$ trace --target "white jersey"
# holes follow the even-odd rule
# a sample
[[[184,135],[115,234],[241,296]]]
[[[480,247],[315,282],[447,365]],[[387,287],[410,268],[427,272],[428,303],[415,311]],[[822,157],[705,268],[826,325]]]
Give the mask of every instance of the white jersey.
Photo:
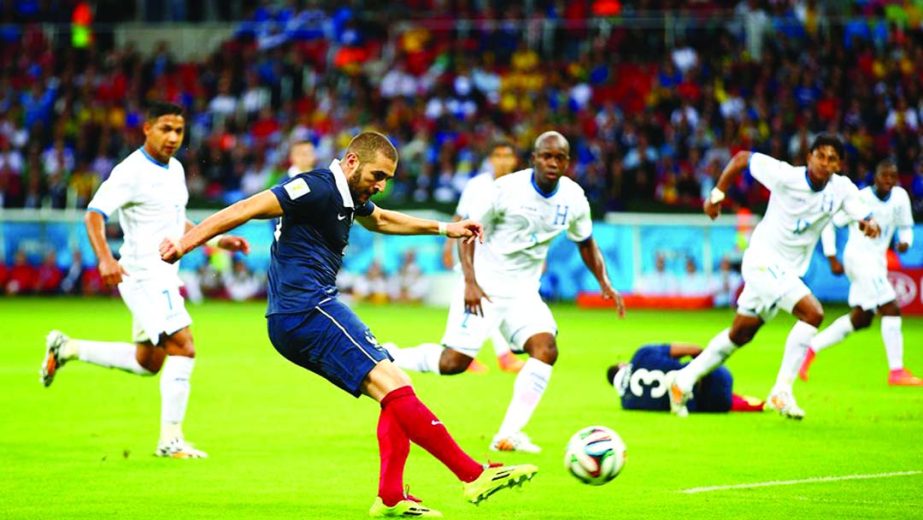
[[[184,234],[188,196],[183,165],[173,157],[166,166],[152,158],[141,148],[130,155],[113,168],[111,175],[100,187],[88,205],[88,210],[99,212],[107,218],[119,210],[119,220],[124,236],[124,242],[120,250],[120,263],[133,281],[162,278],[180,283],[178,276],[178,264],[169,264],[161,261],[158,247],[164,238],[178,238]]]
[[[488,171],[479,174],[469,179],[461,193],[455,214],[463,219],[469,218],[472,208],[476,203],[479,198],[483,198],[492,190],[492,186],[495,180],[494,175]]]
[[[550,195],[542,194],[534,181],[532,169],[526,169],[505,176],[494,181],[473,204],[468,217],[484,224],[486,239],[484,244],[476,244],[475,271],[478,281],[488,294],[515,295],[524,290],[537,291],[544,263],[552,240],[562,232],[566,232],[569,239],[578,242],[588,239],[592,233],[592,223],[589,205],[582,188],[568,177],[561,177],[555,190]]]
[[[865,236],[856,223],[850,224],[848,240],[844,252],[844,261],[855,266],[877,267],[886,270],[886,253],[892,243],[895,232],[900,232],[901,240],[912,240],[912,231],[913,221],[910,198],[906,191],[900,187],[894,187],[887,199],[882,200],[875,194],[873,186],[869,186],[859,191],[862,199],[868,206],[881,229],[880,235],[873,239]],[[834,232],[831,224],[828,232],[825,228],[824,253],[828,256],[835,254],[835,237],[831,248],[828,236]],[[841,226],[849,222],[847,216],[839,212],[831,223]]]
[[[753,153],[749,162],[749,169],[752,176],[770,190],[771,194],[765,216],[756,227],[751,237],[749,246],[744,255],[744,262],[778,263],[789,269],[798,276],[804,276],[821,232],[834,214],[841,210],[852,220],[860,220],[869,216],[870,210],[860,196],[857,187],[846,177],[834,174],[822,189],[814,190],[809,181],[806,166],[796,167],[760,153]]]

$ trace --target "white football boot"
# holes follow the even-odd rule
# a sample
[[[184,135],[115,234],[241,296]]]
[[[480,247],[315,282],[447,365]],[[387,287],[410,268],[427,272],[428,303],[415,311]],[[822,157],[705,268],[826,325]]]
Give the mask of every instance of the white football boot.
[[[541,452],[541,447],[533,443],[525,433],[520,431],[513,434],[501,436],[499,433],[494,437],[490,446],[490,451],[513,452],[520,452],[537,454]]]
[[[194,448],[182,438],[174,438],[168,441],[160,441],[154,455],[160,457],[164,457],[178,459],[191,459],[206,458],[209,456],[205,452]]]
[[[798,405],[791,392],[787,390],[778,389],[774,389],[766,400],[765,409],[777,411],[779,414],[791,419],[800,420],[804,418],[805,412]]]

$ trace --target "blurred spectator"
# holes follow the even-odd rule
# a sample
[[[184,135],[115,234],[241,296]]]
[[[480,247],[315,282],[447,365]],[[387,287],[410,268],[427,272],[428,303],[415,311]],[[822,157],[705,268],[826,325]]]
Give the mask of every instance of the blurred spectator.
[[[20,249],[15,255],[13,264],[10,269],[8,278],[5,287],[6,295],[29,294],[35,291],[38,277],[37,269],[28,263],[26,253]]]
[[[35,288],[36,292],[43,294],[52,294],[57,293],[60,289],[63,277],[63,273],[57,264],[57,253],[53,250],[46,253],[42,263],[37,270]]]
[[[712,294],[711,284],[707,276],[698,270],[694,257],[686,257],[684,276],[678,281],[678,294],[682,296],[695,297],[707,296]]]
[[[401,266],[399,270],[392,278],[390,284],[390,296],[392,301],[418,303],[422,302],[426,295],[429,288],[429,281],[424,277],[416,259],[416,251],[413,249],[407,249],[404,254],[401,261]]]
[[[253,273],[242,259],[236,258],[233,261],[231,270],[223,274],[222,280],[229,297],[233,300],[238,301],[244,301],[258,296],[264,292],[264,283],[261,278]]]
[[[722,307],[735,306],[738,293],[743,283],[742,277],[738,271],[734,269],[728,257],[723,257],[720,262],[718,271],[715,275],[713,283],[714,305],[717,307]]]
[[[82,259],[82,255],[79,249],[75,249],[72,253],[71,262],[67,269],[64,273],[60,285],[61,292],[65,294],[79,294],[83,288],[84,268]]]
[[[388,282],[380,263],[375,259],[371,264],[366,272],[361,276],[356,277],[353,282],[353,295],[357,300],[361,301],[365,300],[374,303],[385,303],[389,300],[388,287]]]
[[[314,144],[310,141],[297,141],[290,144],[289,156],[290,166],[287,172],[288,177],[293,177],[299,173],[311,171],[316,168],[316,156]]]
[[[676,276],[666,270],[666,260],[663,253],[657,252],[655,258],[655,262],[654,271],[642,274],[638,278],[635,283],[634,293],[646,296],[666,296],[678,294],[678,282]]]

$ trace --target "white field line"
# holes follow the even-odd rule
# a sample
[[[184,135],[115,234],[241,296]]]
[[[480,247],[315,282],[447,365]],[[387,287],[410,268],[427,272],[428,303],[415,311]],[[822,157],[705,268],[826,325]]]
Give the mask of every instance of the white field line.
[[[681,493],[690,494],[694,494],[728,490],[781,486],[826,482],[888,478],[918,475],[923,473],[920,469],[919,470],[906,471],[870,474],[858,474],[838,476],[815,477],[793,480],[782,480],[718,486],[697,487],[680,490]]]

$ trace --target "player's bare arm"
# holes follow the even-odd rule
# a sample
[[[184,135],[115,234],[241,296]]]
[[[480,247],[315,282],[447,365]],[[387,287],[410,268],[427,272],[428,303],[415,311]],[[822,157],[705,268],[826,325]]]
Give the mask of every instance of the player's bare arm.
[[[111,287],[117,285],[122,282],[122,277],[128,275],[124,268],[115,259],[105,237],[105,221],[102,215],[94,211],[89,211],[85,214],[84,221],[85,225],[92,248],[98,260],[98,266],[101,277],[106,285]]]
[[[837,257],[835,256],[829,256],[827,257],[830,267],[832,274],[839,276],[840,275],[844,274],[845,270],[844,267]]]
[[[443,266],[447,269],[451,269],[454,264],[454,255],[453,250],[456,246],[456,240],[451,238],[447,238],[444,243],[443,247],[442,258]],[[457,222],[461,220],[461,216],[454,215],[452,219],[453,222]]]
[[[582,259],[584,263],[598,281],[603,297],[613,301],[620,317],[624,317],[625,311],[623,300],[619,292],[612,287],[607,272],[604,258],[594,239],[591,237],[578,244],[578,248]]]
[[[732,183],[743,170],[747,168],[752,153],[748,151],[740,151],[735,154],[725,167],[709,197],[704,201],[704,211],[711,219],[715,219],[720,214],[721,204],[725,197],[725,193]]]
[[[687,356],[695,357],[699,355],[703,350],[700,346],[691,344],[681,343],[670,343],[670,356],[677,359]]]
[[[212,239],[214,246],[232,252],[241,252],[245,254],[249,254],[250,248],[249,242],[245,239],[241,237],[232,235],[218,235]],[[185,226],[184,233],[192,229],[196,224],[187,218]]]
[[[873,217],[869,217],[865,219],[858,221],[858,225],[860,230],[864,233],[864,235],[870,238],[876,238],[880,235],[881,231],[880,227],[877,221]]]
[[[271,191],[266,190],[234,204],[208,217],[204,221],[190,229],[178,240],[165,239],[160,246],[160,252],[162,260],[169,263],[173,263],[177,261],[185,254],[214,237],[253,219],[267,219],[282,216],[282,209],[275,195]]]
[[[474,256],[475,244],[471,241],[459,241],[459,253],[460,263],[465,283],[465,309],[467,313],[483,316],[482,299],[491,300],[477,282],[474,269]]]
[[[447,223],[415,217],[399,212],[376,207],[372,214],[366,217],[357,217],[357,221],[368,230],[384,234],[405,235],[444,234],[450,238],[456,238],[471,241],[483,238],[482,228],[481,224],[472,220],[462,220],[455,222]]]

